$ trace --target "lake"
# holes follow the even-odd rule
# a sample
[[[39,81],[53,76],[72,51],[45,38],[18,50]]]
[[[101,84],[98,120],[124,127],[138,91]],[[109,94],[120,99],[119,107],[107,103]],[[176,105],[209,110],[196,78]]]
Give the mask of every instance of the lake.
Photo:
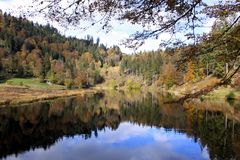
[[[239,102],[209,101],[202,101],[198,100],[186,102],[183,104],[172,104],[164,103],[166,98],[160,95],[154,95],[147,93],[135,93],[108,92],[104,93],[92,94],[71,98],[61,99],[52,101],[18,106],[0,108],[0,159],[13,160],[86,160],[172,160],[182,160],[233,159],[240,159],[240,107]]]

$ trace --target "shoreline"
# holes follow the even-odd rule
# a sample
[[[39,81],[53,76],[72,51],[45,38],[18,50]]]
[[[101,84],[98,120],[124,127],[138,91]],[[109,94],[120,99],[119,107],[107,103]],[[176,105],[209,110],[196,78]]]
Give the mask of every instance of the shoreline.
[[[128,91],[130,90],[122,89],[113,89],[110,87],[97,86],[89,89],[64,90],[56,89],[37,89],[21,86],[8,85],[4,85],[0,87],[0,107],[2,107],[12,105],[17,105],[31,103],[50,100],[54,100],[55,99],[76,96],[80,95],[79,96],[92,93],[97,93],[103,91],[107,91],[111,90],[118,91]],[[205,99],[206,100],[211,100],[222,99],[226,100],[226,98],[224,94],[220,94],[218,93],[218,89],[217,89],[209,93],[208,95],[200,96],[200,97]],[[185,95],[180,95],[176,94],[175,90],[170,90],[168,91],[163,91],[163,95],[165,93],[175,94],[176,99],[180,98]],[[129,91],[148,91],[152,93],[154,92],[156,93],[160,93],[159,91],[155,92],[156,90],[157,89],[152,90],[151,88],[144,88],[146,89],[134,90],[135,89]],[[238,95],[233,99],[237,100],[240,100],[240,95]]]
[[[165,95],[167,95],[169,94],[173,96],[173,99],[177,100],[180,99],[184,98],[187,95],[193,95],[197,93],[198,92],[202,92],[207,89],[209,88],[205,87],[197,89],[196,90],[194,86],[194,90],[186,90],[183,88],[179,88],[179,87],[168,89],[157,87],[151,86],[147,87],[145,86],[138,89],[134,89],[130,90],[125,87],[120,87],[115,89],[106,85],[102,85],[94,87],[95,90],[106,90],[130,92],[138,91],[143,92],[147,92]],[[207,100],[228,100],[227,95],[228,96],[232,91],[234,93],[234,97],[232,97],[229,100],[240,100],[240,88],[232,88],[229,86],[218,86],[209,91],[205,92],[207,93],[199,94],[198,96],[194,97],[192,97],[193,99],[197,98]],[[189,98],[186,99],[191,99],[191,97]]]
[[[1,99],[0,100],[0,107],[11,105],[16,105],[30,103],[48,100],[51,100],[61,98],[74,96],[83,95],[91,93],[96,93],[100,91],[93,89],[88,89],[68,90],[62,90],[34,89],[25,87],[17,86],[12,86],[6,85],[0,87],[0,95]]]

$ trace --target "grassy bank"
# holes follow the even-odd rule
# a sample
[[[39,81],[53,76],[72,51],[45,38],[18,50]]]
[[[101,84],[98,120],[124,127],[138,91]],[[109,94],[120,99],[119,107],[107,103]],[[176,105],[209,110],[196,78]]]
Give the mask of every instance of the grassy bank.
[[[0,97],[1,97],[0,101],[0,105],[13,105],[25,103],[29,103],[39,101],[54,99],[58,98],[71,96],[82,95],[89,93],[93,93],[97,92],[97,91],[89,89],[85,90],[58,90],[38,89],[33,89],[20,86],[15,86],[1,85],[0,88]]]
[[[144,77],[139,76],[129,75],[121,75],[120,73],[120,69],[117,65],[116,67],[112,67],[106,68],[101,70],[101,74],[105,78],[105,82],[101,84],[96,86],[96,89],[109,90],[124,90],[122,91],[140,90],[146,92],[151,92],[170,93],[176,99],[180,99],[186,96],[191,94],[193,95],[199,92],[206,90],[213,87],[213,91],[211,91],[206,95],[202,96],[199,93],[199,97],[206,99],[240,99],[240,88],[234,87],[236,88],[234,88],[227,86],[223,86],[217,87],[215,88],[220,81],[220,79],[213,77],[210,76],[203,79],[201,81],[184,83],[185,84],[180,85],[176,85],[170,88],[165,88],[164,86],[160,86],[154,82],[151,86],[147,85],[143,78]]]
[[[169,92],[175,95],[179,98],[183,97],[186,95],[190,94],[194,94],[200,91],[202,91],[208,88],[214,87],[214,89],[205,95],[199,96],[200,97],[203,99],[214,99],[231,100],[235,100],[233,99],[239,100],[240,98],[240,87],[234,87],[234,88],[229,85],[223,86],[217,86],[216,83],[217,85],[220,81],[220,80],[214,77],[209,77],[197,82],[186,83],[180,86],[176,86],[169,89],[168,92]]]
[[[29,103],[39,101],[47,100],[64,97],[73,96],[89,93],[93,93],[97,91],[89,89],[81,90],[67,90],[65,86],[54,85],[50,85],[46,83],[41,83],[36,79],[25,79],[15,78],[13,79],[8,80],[5,82],[0,84],[0,97],[1,97],[0,101],[0,105],[13,105],[25,103]]]
[[[215,90],[204,96],[202,96],[206,99],[225,99],[232,100],[236,99],[240,100],[240,88],[233,88],[229,86],[224,86],[226,87],[220,87]]]
[[[21,86],[29,88],[40,89],[46,89],[57,90],[66,89],[66,86],[51,84],[44,83],[40,83],[40,80],[36,78],[12,78],[10,79],[5,81],[4,83],[0,84],[1,85],[6,85],[17,86]]]
[[[5,83],[0,83],[0,105],[3,105],[27,103],[65,97],[79,95],[89,93],[95,93],[101,90],[117,90],[130,91],[157,92],[165,93],[169,92],[174,95],[176,99],[180,98],[187,94],[196,92],[212,85],[218,82],[217,79],[212,78],[208,78],[202,81],[194,83],[187,83],[183,85],[174,87],[169,90],[165,90],[162,88],[154,86],[149,86],[143,85],[139,79],[132,77],[128,77],[128,79],[123,81],[118,82],[120,76],[116,74],[112,74],[117,71],[115,71],[112,73],[110,72],[108,79],[104,83],[99,85],[92,89],[67,90],[65,86],[44,83],[40,83],[38,79],[33,78],[29,79],[17,78],[10,79],[4,82]],[[240,99],[240,88],[222,87],[218,87],[218,88],[204,96],[201,96],[201,98],[208,99]],[[122,86],[119,84],[123,84]]]

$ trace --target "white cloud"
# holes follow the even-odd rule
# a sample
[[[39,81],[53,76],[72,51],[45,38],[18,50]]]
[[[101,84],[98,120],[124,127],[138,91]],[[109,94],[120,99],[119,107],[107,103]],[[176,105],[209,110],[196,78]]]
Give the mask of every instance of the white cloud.
[[[134,125],[134,126],[129,123],[125,122],[123,124],[122,122],[116,131],[110,131],[112,132],[107,131],[107,135],[106,133],[100,133],[99,138],[97,139],[99,143],[112,143],[124,141],[132,137],[137,136],[141,136],[149,134],[149,131],[150,127],[148,128],[138,127],[140,126]],[[122,136],[119,136],[120,135]]]
[[[124,160],[122,159],[131,160],[157,160],[162,159],[167,160],[176,159],[180,160],[197,159],[209,159],[209,154],[206,146],[202,151],[198,143],[196,143],[190,138],[185,134],[181,133],[177,133],[174,131],[165,131],[164,128],[153,128],[145,126],[145,127],[134,125],[126,122],[121,124],[116,131],[112,131],[108,129],[104,131],[98,131],[98,138],[91,138],[86,140],[80,136],[75,136],[72,138],[66,137],[56,143],[46,150],[40,148],[36,148],[27,152],[19,154],[18,157],[14,157],[14,155],[9,156],[5,159],[12,160],[31,160],[55,159],[62,160],[70,159],[73,160],[84,159],[88,160],[105,159]]]

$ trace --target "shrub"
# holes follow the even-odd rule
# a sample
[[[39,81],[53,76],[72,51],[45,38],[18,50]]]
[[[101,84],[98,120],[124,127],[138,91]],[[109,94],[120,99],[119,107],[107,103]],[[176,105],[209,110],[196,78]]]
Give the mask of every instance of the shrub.
[[[234,92],[231,92],[226,96],[227,100],[231,100],[235,99],[235,95]]]
[[[240,77],[237,77],[234,82],[235,87],[236,86],[240,86]]]
[[[94,81],[94,84],[102,83],[104,80],[105,79],[101,76],[99,71],[97,69],[94,73],[93,77]]]
[[[40,76],[39,79],[40,84],[41,83],[45,83],[44,76]]]
[[[130,80],[128,81],[127,82],[127,88],[130,90],[136,89],[140,89],[141,88],[141,84],[138,83],[133,81],[134,80]]]
[[[224,63],[222,62],[220,62],[216,64],[215,69],[214,75],[219,78],[223,77],[225,73]]]
[[[195,67],[195,66],[192,61],[189,61],[187,65],[187,71],[184,76],[184,81],[187,82],[194,81],[196,78],[195,74],[196,74],[194,69]],[[171,83],[168,85],[173,85]]]
[[[72,89],[73,85],[73,81],[70,79],[65,79],[64,85],[67,86],[67,89]]]
[[[115,89],[117,89],[117,84],[115,80],[110,80],[109,83],[110,88]]]
[[[54,73],[50,71],[49,71],[47,76],[49,81],[52,83],[56,83],[57,82],[55,73]]]
[[[23,82],[22,81],[18,83],[20,84],[18,85],[23,86]]]
[[[8,85],[12,85],[14,83],[12,81],[8,81],[6,82]]]

